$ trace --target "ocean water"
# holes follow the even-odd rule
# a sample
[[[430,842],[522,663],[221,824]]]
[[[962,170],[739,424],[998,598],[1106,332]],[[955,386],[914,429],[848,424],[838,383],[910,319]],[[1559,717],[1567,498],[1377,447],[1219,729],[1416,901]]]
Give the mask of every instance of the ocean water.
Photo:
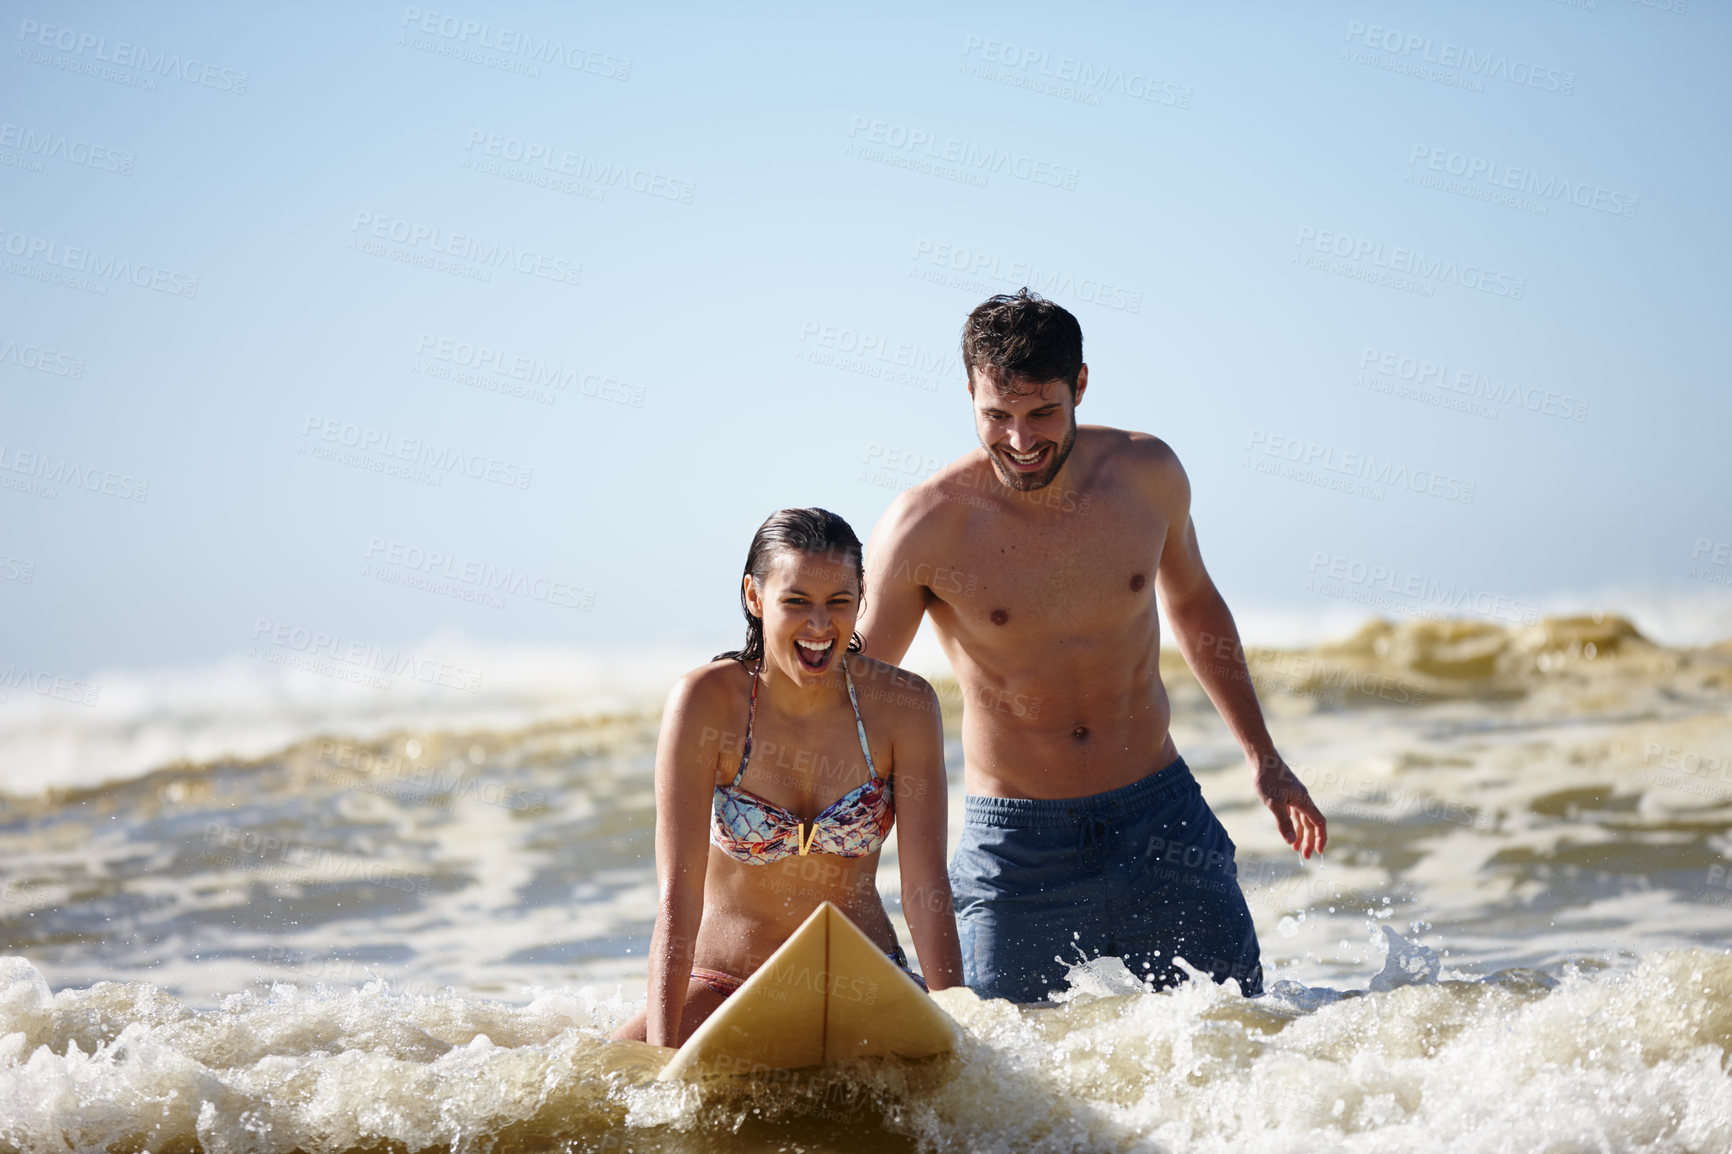
[[[880,1062],[704,1087],[655,1083],[657,1053],[606,1038],[640,1004],[654,900],[651,779],[658,698],[691,655],[648,656],[632,667],[491,653],[486,668],[517,671],[470,695],[418,684],[385,688],[254,662],[104,684],[95,705],[19,693],[0,708],[0,1149],[23,1151],[1008,1150],[1071,1151],[1732,1151],[1732,645],[1660,645],[1614,615],[1509,626],[1464,622],[1373,623],[1334,642],[1251,652],[1251,666],[1280,745],[1331,819],[1331,849],[1303,864],[1281,845],[1225,730],[1176,657],[1167,660],[1176,740],[1239,847],[1240,874],[1262,938],[1270,993],[1253,1000],[1203,981],[1151,995],[1109,958],[1076,968],[1058,1005],[1029,1009],[949,990],[938,997],[964,1028],[958,1054],[921,1063]],[[893,839],[879,881],[893,915],[897,890]],[[960,814],[960,755],[951,726],[952,826]]]

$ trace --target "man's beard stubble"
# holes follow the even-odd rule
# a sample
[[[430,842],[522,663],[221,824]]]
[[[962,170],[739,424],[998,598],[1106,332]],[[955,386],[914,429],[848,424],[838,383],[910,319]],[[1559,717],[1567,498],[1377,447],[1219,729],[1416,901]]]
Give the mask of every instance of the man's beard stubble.
[[[1074,409],[1070,417],[1064,440],[1055,447],[1051,460],[1041,473],[1030,475],[1007,472],[1006,466],[999,453],[983,443],[999,481],[1008,488],[1023,492],[1040,490],[1051,484],[1062,467],[1074,446],[1077,430]]]

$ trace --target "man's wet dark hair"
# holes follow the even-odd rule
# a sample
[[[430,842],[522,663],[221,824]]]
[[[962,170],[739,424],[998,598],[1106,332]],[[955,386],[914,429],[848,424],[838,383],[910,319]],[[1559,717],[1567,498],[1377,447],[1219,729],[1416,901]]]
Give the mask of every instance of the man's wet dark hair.
[[[864,606],[865,592],[862,543],[844,518],[824,509],[815,507],[782,509],[770,515],[755,533],[748,552],[742,577],[740,598],[747,625],[747,637],[743,649],[718,654],[713,660],[732,659],[745,664],[764,660],[764,636],[762,619],[751,613],[745,594],[743,577],[749,574],[760,587],[766,583],[775,558],[782,551],[819,554],[842,565],[852,565],[859,590],[859,606]],[[864,648],[864,640],[854,632],[847,649],[855,653]]]
[[[975,371],[989,367],[1003,372],[1007,386],[1014,377],[1024,382],[1067,381],[1074,397],[1083,358],[1083,343],[1080,325],[1070,312],[1024,287],[1017,294],[996,294],[970,312],[962,332],[962,359],[972,387]]]

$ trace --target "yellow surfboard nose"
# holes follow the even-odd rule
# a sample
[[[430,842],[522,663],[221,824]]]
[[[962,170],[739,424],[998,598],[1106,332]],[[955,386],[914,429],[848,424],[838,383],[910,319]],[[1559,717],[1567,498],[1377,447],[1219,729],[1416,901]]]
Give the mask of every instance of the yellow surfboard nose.
[[[851,1058],[871,1056],[925,1057],[953,1050],[960,1034],[953,1020],[834,905],[826,901],[700,1026],[659,1073],[660,1080],[692,1080],[816,1066]]]

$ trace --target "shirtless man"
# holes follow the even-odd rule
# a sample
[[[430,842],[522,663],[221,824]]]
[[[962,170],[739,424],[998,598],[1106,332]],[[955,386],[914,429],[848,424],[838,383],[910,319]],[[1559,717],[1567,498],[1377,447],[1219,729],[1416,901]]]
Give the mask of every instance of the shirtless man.
[[[1244,750],[1258,796],[1271,808],[1282,838],[1306,859],[1326,845],[1326,821],[1275,748],[1261,715],[1229,609],[1204,568],[1191,518],[1189,480],[1170,446],[1151,435],[1074,421],[1088,384],[1080,328],[1070,312],[1025,290],[983,302],[964,325],[963,356],[980,446],[900,496],[877,526],[867,547],[867,592],[861,629],[873,657],[897,664],[928,614],[964,694],[965,819],[961,842],[950,868],[967,983],[980,994],[1030,1003],[1061,987],[1066,969],[1086,957],[1114,955],[1156,988],[1183,981],[1175,956],[1252,996],[1263,989],[1259,945],[1237,877],[1233,844],[1204,799],[1169,734],[1170,705],[1159,674],[1159,595],[1181,652]]]

